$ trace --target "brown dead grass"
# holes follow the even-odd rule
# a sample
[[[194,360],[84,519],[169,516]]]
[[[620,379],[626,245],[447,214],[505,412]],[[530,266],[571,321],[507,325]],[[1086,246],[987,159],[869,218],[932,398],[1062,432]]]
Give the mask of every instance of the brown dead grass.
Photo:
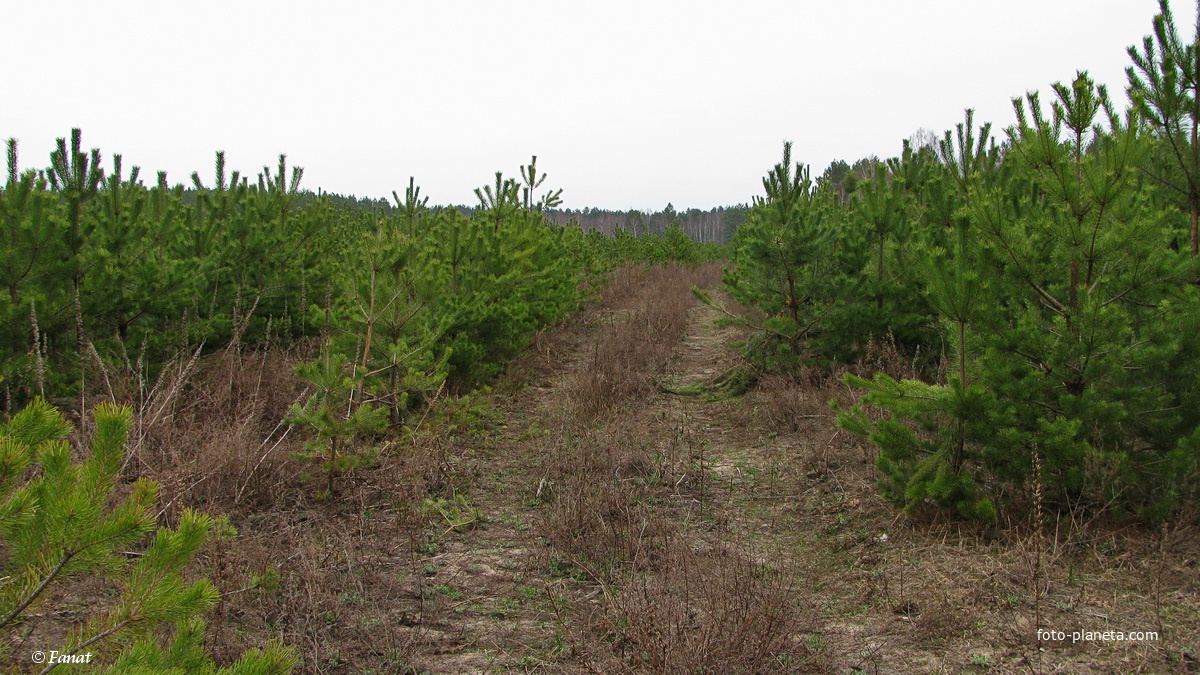
[[[287,454],[297,448],[300,440],[282,421],[289,405],[306,395],[301,381],[292,374],[292,367],[301,357],[298,353],[276,349],[245,353],[225,352],[206,359],[165,382],[139,406],[133,446],[134,460],[141,465],[140,473],[161,480],[170,499],[184,501],[196,509],[249,513],[268,507],[280,500],[297,471]]]
[[[305,465],[291,456],[305,440],[282,422],[289,405],[307,395],[303,382],[293,375],[294,364],[313,355],[312,345],[246,349],[237,342],[205,357],[194,351],[166,364],[155,381],[145,377],[137,363],[106,364],[94,358],[86,406],[105,399],[129,403],[134,409],[125,473],[157,480],[161,486],[159,524],[173,526],[184,508],[228,516],[239,534],[210,542],[195,562],[193,575],[211,579],[224,596],[209,620],[206,647],[220,663],[232,663],[243,652],[276,638],[296,647],[302,659],[298,672],[319,673],[363,671],[402,672],[423,635],[417,624],[428,595],[415,562],[429,518],[422,507],[425,497],[447,486],[445,442],[435,434],[422,433],[394,447],[374,466],[340,478],[337,502],[317,497],[319,485],[308,477]]]
[[[813,613],[797,607],[797,595],[792,589],[792,579],[767,564],[758,564],[739,546],[723,546],[701,551],[693,550],[694,543],[681,536],[672,540],[656,573],[634,576],[611,591],[610,607],[604,615],[602,629],[632,669],[656,672],[720,672],[724,673],[797,672],[810,665],[811,654],[798,637],[812,628]]]
[[[719,277],[719,267],[712,265],[693,267],[671,265],[651,267],[626,267],[615,272],[612,283],[600,294],[598,309],[609,311],[606,327],[596,339],[583,365],[565,391],[566,404],[571,408],[570,414],[585,424],[636,396],[645,395],[655,389],[655,379],[675,352],[688,324],[688,310],[695,302],[691,287],[712,285]],[[617,307],[628,307],[622,312],[613,311]]]

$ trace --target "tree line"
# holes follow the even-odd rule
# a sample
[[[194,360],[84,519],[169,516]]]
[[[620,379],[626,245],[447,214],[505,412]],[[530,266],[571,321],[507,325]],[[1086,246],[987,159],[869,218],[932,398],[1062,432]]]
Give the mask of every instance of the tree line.
[[[722,244],[728,243],[739,226],[745,222],[748,205],[742,204],[715,208],[705,211],[694,208],[678,211],[669,202],[663,210],[647,212],[632,210],[623,211],[594,208],[574,209],[552,209],[547,211],[548,218],[553,222],[565,225],[573,223],[587,231],[595,230],[613,237],[618,231],[625,230],[634,236],[649,235],[664,236],[673,225],[696,242]]]

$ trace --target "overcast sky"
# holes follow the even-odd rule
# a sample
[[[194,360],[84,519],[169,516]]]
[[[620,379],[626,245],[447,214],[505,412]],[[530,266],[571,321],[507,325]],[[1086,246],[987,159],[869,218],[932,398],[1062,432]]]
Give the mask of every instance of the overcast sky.
[[[1087,70],[1123,103],[1128,47],[1150,32],[1157,0],[895,0],[688,2],[606,0],[602,2],[444,0],[421,2],[224,2],[40,2],[6,2],[3,13],[6,96],[0,108],[0,137],[20,139],[22,167],[45,167],[55,139],[81,126],[85,145],[141,166],[147,184],[163,169],[172,183],[185,181],[194,169],[211,182],[214,150],[225,149],[230,167],[255,175],[282,152],[305,169],[303,187],[361,196],[388,196],[414,176],[434,203],[475,203],[471,188],[490,182],[497,169],[511,175],[535,153],[552,186],[564,188],[564,206],[622,209],[703,208],[750,201],[787,140],[794,141],[794,156],[820,172],[834,159],[897,155],[904,140],[922,126],[940,133],[960,121],[966,106],[1000,130],[1014,121],[1010,99]],[[1195,8],[1175,0],[1176,21],[1190,38]]]

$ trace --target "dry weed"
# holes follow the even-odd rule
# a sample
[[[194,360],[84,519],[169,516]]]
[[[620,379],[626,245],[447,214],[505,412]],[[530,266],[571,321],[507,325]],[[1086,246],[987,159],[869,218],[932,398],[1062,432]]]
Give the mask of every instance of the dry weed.
[[[815,615],[810,608],[804,610],[788,576],[766,564],[756,563],[744,553],[724,546],[703,551],[694,550],[689,542],[676,538],[666,549],[664,563],[654,573],[643,574],[612,591],[613,600],[607,615],[607,631],[632,667],[657,672],[729,673],[798,672],[805,670],[811,655],[800,640],[815,625]]]
[[[614,273],[612,284],[602,292],[599,307],[608,309],[608,322],[572,383],[566,389],[572,416],[584,424],[612,411],[617,405],[654,390],[655,379],[673,355],[688,325],[689,311],[695,301],[690,288],[712,282],[719,269],[714,265],[691,267],[673,265],[648,268],[636,267],[623,268]],[[633,307],[620,317],[612,307]]]

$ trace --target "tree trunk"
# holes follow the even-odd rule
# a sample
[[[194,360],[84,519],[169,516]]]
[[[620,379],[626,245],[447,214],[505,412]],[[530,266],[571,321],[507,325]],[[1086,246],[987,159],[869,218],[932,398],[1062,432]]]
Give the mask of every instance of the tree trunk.
[[[1194,257],[1200,255],[1200,228],[1198,228],[1198,222],[1200,222],[1200,200],[1194,201],[1191,208],[1191,250]]]
[[[392,427],[398,427],[400,424],[400,415],[398,397],[398,386],[399,380],[398,371],[399,367],[398,364],[393,364],[389,376],[389,397],[390,423]]]
[[[879,240],[878,251],[877,285],[876,289],[877,297],[877,309],[882,310],[883,306],[882,285],[884,274],[884,265],[885,237],[881,232]]]
[[[1079,264],[1078,260],[1072,260],[1071,264],[1069,288],[1069,304],[1072,309],[1077,308],[1078,304],[1079,271]]]

